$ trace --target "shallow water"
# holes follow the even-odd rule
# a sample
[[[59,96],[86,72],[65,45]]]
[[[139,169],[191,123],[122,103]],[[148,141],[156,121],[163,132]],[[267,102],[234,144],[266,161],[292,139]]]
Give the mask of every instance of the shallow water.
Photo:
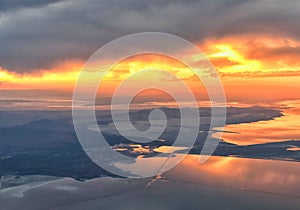
[[[172,180],[194,183],[223,187],[240,189],[263,192],[291,196],[300,197],[300,163],[296,162],[269,160],[244,158],[226,157],[211,157],[205,164],[199,164],[199,155],[188,155],[183,161],[170,171],[164,175],[167,179]]]
[[[267,121],[261,121],[257,122],[228,125],[225,126],[225,130],[230,132],[222,133],[222,139],[227,142],[236,144],[241,145],[260,144],[262,143],[277,142],[289,140],[300,140],[300,101],[286,101],[281,104],[291,108],[283,109],[284,116]]]
[[[90,209],[139,209],[143,207],[147,209],[159,208],[162,209],[181,209],[185,207],[188,209],[199,209],[203,208],[217,209],[221,207],[231,209],[294,209],[300,205],[300,180],[299,176],[300,172],[300,163],[282,161],[249,159],[229,157],[211,157],[205,164],[199,164],[199,155],[188,155],[181,163],[171,170],[155,178],[139,179],[100,178],[84,182],[79,182],[69,178],[43,183],[32,183],[25,185],[6,189],[1,192],[1,208],[6,209],[79,209],[85,208]]]

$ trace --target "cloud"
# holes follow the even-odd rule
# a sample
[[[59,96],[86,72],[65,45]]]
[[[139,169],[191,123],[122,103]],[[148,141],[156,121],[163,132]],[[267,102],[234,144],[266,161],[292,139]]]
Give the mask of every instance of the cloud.
[[[300,68],[300,63],[298,62],[300,58],[300,45],[296,47],[285,46],[279,47],[274,47],[270,48],[270,47],[261,46],[255,50],[249,50],[247,55],[249,59],[254,59],[258,60],[260,58],[264,58],[268,63],[264,64],[269,68],[275,67],[288,68]],[[299,73],[298,76],[300,75]]]
[[[296,27],[300,18],[300,2],[296,0],[281,1],[277,0],[271,2],[267,0],[244,1],[240,0],[226,0],[215,1],[207,0],[199,1],[193,0],[183,1],[175,0],[156,1],[120,0],[104,1],[88,0],[84,1],[76,0],[69,1],[49,0],[40,1],[36,0],[25,1],[5,0],[0,3],[2,14],[0,21],[0,66],[11,71],[21,73],[28,73],[52,68],[61,62],[68,60],[85,60],[100,47],[109,41],[127,34],[146,31],[157,31],[175,34],[197,43],[206,39],[247,34],[251,36],[255,34],[265,34],[275,36],[282,36],[300,39],[300,28]]]
[[[233,73],[219,72],[219,74],[223,77],[228,77],[235,78],[239,77],[244,78],[252,78],[271,77],[299,77],[300,75],[300,70],[279,70],[281,71],[275,70],[270,70],[268,71],[251,71],[237,72]]]
[[[3,12],[12,10],[16,10],[28,7],[39,7],[46,6],[53,3],[61,1],[64,1],[62,0],[1,0],[0,5],[0,11]]]

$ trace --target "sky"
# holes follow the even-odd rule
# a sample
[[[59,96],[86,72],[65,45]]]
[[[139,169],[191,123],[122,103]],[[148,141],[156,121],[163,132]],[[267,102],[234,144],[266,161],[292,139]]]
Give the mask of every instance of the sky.
[[[1,0],[0,7],[0,101],[7,104],[10,99],[64,99],[69,100],[75,83],[81,69],[92,54],[106,43],[122,36],[140,32],[151,31],[169,33],[179,36],[190,41],[199,47],[212,62],[223,82],[228,101],[253,104],[266,103],[273,103],[283,100],[299,99],[300,87],[299,81],[300,75],[300,28],[298,23],[300,19],[300,2],[296,0],[225,0],[204,0],[200,1],[192,0],[183,1],[171,0],[154,1],[138,0],[39,0]],[[148,57],[144,58],[129,59],[115,68],[121,71],[110,74],[107,79],[112,86],[125,76],[137,71],[141,67],[151,64],[157,67],[168,68],[179,78],[186,81],[193,87],[193,74],[176,62],[169,59]],[[190,57],[197,63],[197,54]],[[157,75],[158,81],[162,75]],[[111,86],[104,89],[111,90]]]

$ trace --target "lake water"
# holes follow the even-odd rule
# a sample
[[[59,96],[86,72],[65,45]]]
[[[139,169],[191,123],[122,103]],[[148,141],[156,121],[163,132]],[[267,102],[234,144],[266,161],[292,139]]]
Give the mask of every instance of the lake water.
[[[225,130],[230,132],[223,133],[222,138],[224,141],[240,145],[261,144],[261,143],[276,142],[291,140],[300,140],[300,101],[286,101],[281,104],[289,108],[282,109],[284,116],[267,121],[261,121],[257,122],[228,125],[225,126]]]
[[[181,163],[171,170],[160,176],[155,178],[141,179],[125,179],[104,177],[84,182],[79,182],[68,178],[42,183],[32,183],[12,188],[8,188],[1,191],[1,209],[8,209],[126,209],[210,209],[297,209],[300,204],[300,180],[299,176],[300,172],[300,164],[295,162],[278,161],[270,160],[261,160],[227,157],[211,157],[205,164],[199,164],[199,155],[188,155]]]

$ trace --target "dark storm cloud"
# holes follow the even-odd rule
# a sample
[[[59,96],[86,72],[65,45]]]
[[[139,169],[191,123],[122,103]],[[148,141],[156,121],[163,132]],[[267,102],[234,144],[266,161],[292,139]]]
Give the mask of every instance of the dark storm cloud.
[[[39,7],[49,5],[49,4],[61,1],[64,1],[62,0],[1,0],[0,3],[0,11],[2,12],[17,9],[29,7]]]
[[[259,33],[267,34],[271,36],[278,35],[298,39],[300,35],[300,29],[297,24],[300,19],[300,3],[296,0],[288,0],[284,1],[278,0],[253,0],[249,1],[233,0],[210,0],[198,1],[194,0],[180,1],[164,0],[160,1],[132,0],[112,0],[108,1],[90,0],[83,1],[79,0],[65,1],[54,3],[54,0],[40,1],[32,0],[23,5],[18,1],[5,0],[6,4],[2,4],[4,9],[0,21],[0,66],[5,69],[21,73],[36,71],[49,68],[62,61],[70,59],[86,59],[101,46],[107,42],[126,34],[147,31],[157,31],[171,33],[181,36],[191,41],[198,42],[209,37],[220,37],[244,34]],[[28,4],[32,7],[23,7]]]

